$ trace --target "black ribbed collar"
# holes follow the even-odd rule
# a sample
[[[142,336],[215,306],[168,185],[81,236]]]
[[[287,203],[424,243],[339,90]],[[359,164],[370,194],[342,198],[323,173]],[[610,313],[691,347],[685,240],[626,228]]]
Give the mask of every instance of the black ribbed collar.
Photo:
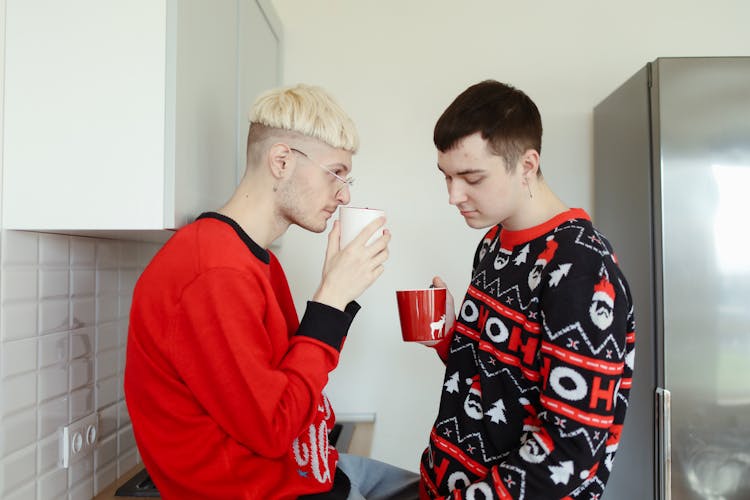
[[[222,214],[215,212],[205,212],[198,216],[196,220],[210,218],[218,220],[230,225],[252,253],[265,264],[270,264],[270,256],[267,250],[264,249],[255,242],[241,227],[236,221]]]

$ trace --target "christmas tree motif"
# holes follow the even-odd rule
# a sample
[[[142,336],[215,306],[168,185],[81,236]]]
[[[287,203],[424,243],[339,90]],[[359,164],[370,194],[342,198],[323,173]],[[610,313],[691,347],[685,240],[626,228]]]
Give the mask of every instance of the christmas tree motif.
[[[447,392],[451,393],[455,393],[459,391],[458,382],[459,384],[459,375],[457,371],[445,382],[444,386]]]
[[[494,423],[498,423],[501,421],[507,424],[505,413],[505,406],[502,399],[498,399],[494,404],[490,410],[486,412],[486,415],[491,417],[490,420]]]
[[[559,265],[558,269],[555,270],[550,273],[550,277],[549,286],[552,287],[557,286],[562,278],[567,275],[569,271],[573,264],[567,263]]]
[[[570,478],[574,472],[573,461],[565,461],[556,466],[550,466],[548,467],[551,473],[550,477],[555,484],[568,484]]]
[[[526,263],[528,254],[529,254],[530,248],[530,244],[527,243],[520,251],[519,255],[514,259],[514,265],[519,266],[525,263]]]

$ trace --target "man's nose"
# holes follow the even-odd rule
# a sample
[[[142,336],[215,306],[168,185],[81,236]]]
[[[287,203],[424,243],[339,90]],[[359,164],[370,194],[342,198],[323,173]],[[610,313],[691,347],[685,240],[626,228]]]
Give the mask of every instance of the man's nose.
[[[336,194],[336,199],[341,205],[346,205],[350,202],[351,196],[348,184],[344,184],[340,190]]]
[[[449,204],[456,206],[457,205],[466,201],[466,195],[463,189],[455,182],[452,182],[448,187],[449,200]]]

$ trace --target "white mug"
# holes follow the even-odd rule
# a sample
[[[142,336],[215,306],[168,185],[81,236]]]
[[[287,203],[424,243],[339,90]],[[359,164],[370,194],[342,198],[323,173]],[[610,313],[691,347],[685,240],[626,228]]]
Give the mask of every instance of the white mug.
[[[339,219],[341,227],[340,242],[340,248],[343,248],[359,235],[366,225],[378,218],[385,216],[385,211],[377,209],[343,206],[339,206]],[[383,235],[383,227],[380,227],[366,243],[365,246],[369,245]]]

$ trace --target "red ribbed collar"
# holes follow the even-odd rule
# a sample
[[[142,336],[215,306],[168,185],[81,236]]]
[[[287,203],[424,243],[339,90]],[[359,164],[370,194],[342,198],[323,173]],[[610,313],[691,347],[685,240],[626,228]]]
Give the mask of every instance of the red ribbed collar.
[[[577,208],[571,208],[536,226],[521,230],[514,231],[503,229],[501,231],[500,238],[504,246],[512,247],[535,239],[549,232],[561,224],[569,220],[576,219],[582,219],[590,221],[590,217],[583,209]]]

